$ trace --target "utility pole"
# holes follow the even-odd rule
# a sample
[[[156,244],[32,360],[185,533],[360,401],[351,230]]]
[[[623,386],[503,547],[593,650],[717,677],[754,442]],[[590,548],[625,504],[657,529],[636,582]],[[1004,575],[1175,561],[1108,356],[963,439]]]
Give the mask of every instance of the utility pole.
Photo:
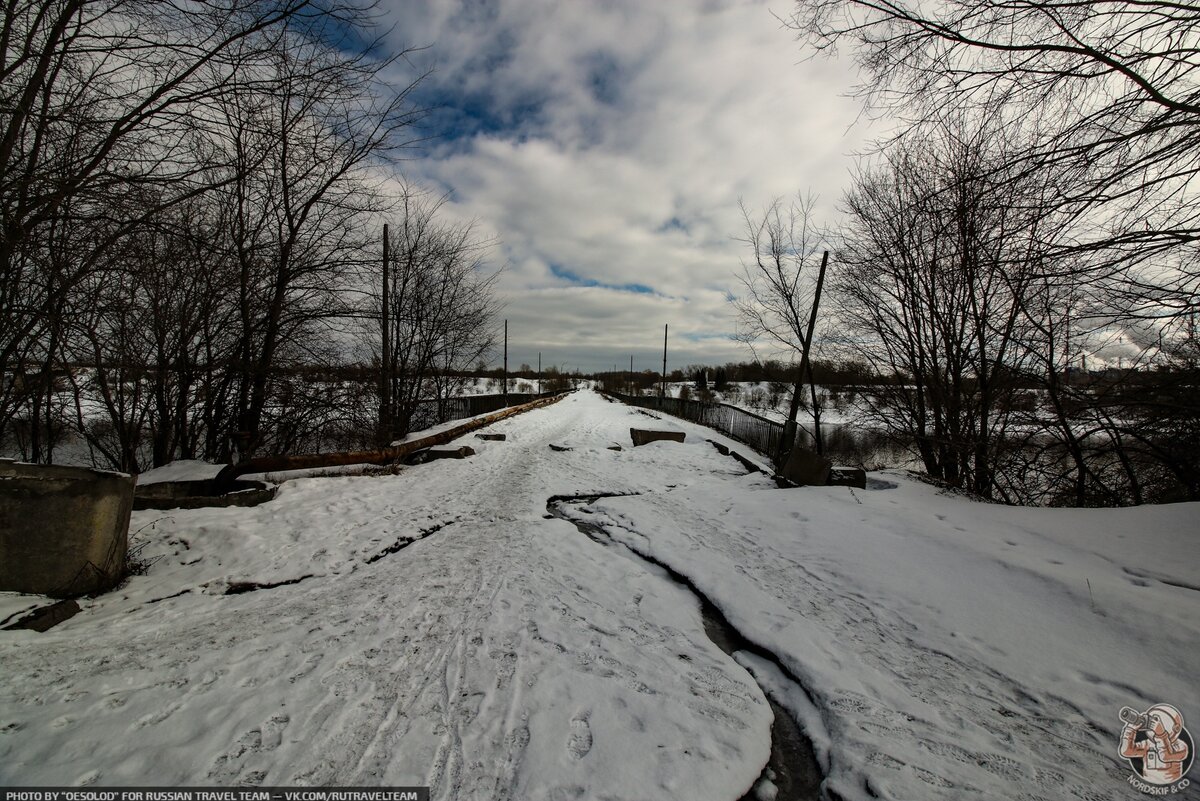
[[[508,327],[507,320],[504,320],[504,327],[503,365],[503,374],[502,389],[504,406],[508,407],[508,371],[507,367],[508,363]]]
[[[382,273],[381,343],[380,407],[379,414],[380,446],[386,446],[390,444],[392,436],[391,405],[391,370],[389,300],[390,279],[389,268],[389,227],[385,222],[383,230]]]
[[[538,394],[541,395],[543,391],[542,378],[542,363],[541,354],[539,351],[538,356]]]
[[[1070,387],[1071,355],[1070,339],[1071,319],[1071,306],[1068,305],[1065,316],[1065,324],[1064,347],[1065,356],[1064,381]],[[1054,367],[1052,362],[1051,368],[1053,371]]]
[[[660,387],[660,409],[664,406],[665,391],[667,376],[666,370],[667,364],[667,347],[669,324],[664,324],[664,345],[663,352],[662,379]]]
[[[629,378],[627,385],[627,394],[632,396],[633,392],[633,356],[631,353],[630,357],[630,361]]]

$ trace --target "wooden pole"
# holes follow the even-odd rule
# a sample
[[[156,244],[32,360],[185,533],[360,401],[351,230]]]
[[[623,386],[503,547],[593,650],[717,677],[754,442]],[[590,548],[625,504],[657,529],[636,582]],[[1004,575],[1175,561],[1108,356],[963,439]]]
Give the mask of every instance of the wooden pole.
[[[504,405],[508,405],[508,336],[508,327],[507,320],[504,320],[503,369],[502,389]]]
[[[664,404],[665,392],[665,388],[667,377],[666,371],[667,363],[667,347],[669,324],[664,324],[664,341],[662,371],[662,379],[660,387],[660,409]]]
[[[802,367],[805,371],[811,391],[812,409],[814,421],[814,437],[817,453],[822,455],[824,451],[823,434],[820,428],[820,412],[816,387],[813,375],[810,353],[814,334],[815,322],[819,307],[825,277],[828,258],[828,251],[824,251],[816,286],[806,335],[804,353],[802,357]]]
[[[382,273],[381,343],[380,409],[379,416],[380,444],[385,447],[390,444],[392,436],[391,393],[390,311],[389,226],[385,222],[383,230]]]
[[[538,356],[538,392],[539,396],[543,391],[542,376],[542,361],[541,354],[539,351]]]
[[[797,420],[800,394],[803,390],[803,385],[806,378],[811,379],[811,367],[809,354],[828,258],[828,251],[824,251],[805,337],[801,343],[801,362],[796,375],[788,416],[776,457],[780,467],[784,458],[794,445],[798,427]],[[814,436],[819,452],[823,449],[821,436],[818,423]],[[812,391],[815,405],[816,392],[814,385]],[[814,404],[814,413],[819,415]]]
[[[1071,356],[1070,341],[1071,309],[1069,304],[1066,310],[1065,321],[1064,351],[1065,355],[1064,361],[1065,365],[1064,372],[1064,381],[1069,388],[1070,384]],[[1051,370],[1055,369],[1052,363]]]

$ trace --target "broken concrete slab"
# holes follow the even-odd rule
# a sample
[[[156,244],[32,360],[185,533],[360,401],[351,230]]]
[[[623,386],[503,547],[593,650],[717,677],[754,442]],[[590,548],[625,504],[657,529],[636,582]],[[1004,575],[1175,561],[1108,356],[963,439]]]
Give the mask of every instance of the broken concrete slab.
[[[685,434],[681,431],[659,430],[653,430],[630,428],[630,434],[634,447],[657,441],[664,441],[685,442]]]
[[[784,478],[797,485],[804,486],[824,486],[828,484],[832,464],[830,460],[806,448],[796,446],[792,450],[781,473]]]
[[[708,442],[713,445],[718,452],[725,456],[729,456],[733,458],[743,465],[750,473],[762,473],[765,471],[745,456],[714,440],[709,439]]]
[[[430,448],[416,452],[406,459],[405,463],[411,465],[417,465],[440,459],[462,459],[476,454],[470,446],[462,446],[454,449],[444,449]]]
[[[506,441],[506,434],[500,433],[477,433],[476,437],[482,440],[489,441]]]
[[[271,500],[277,495],[278,487],[263,482],[239,480],[226,485],[219,485],[215,479],[206,480],[163,482],[136,486],[133,502],[133,510],[164,510],[178,508],[188,509],[218,507],[252,507]]]

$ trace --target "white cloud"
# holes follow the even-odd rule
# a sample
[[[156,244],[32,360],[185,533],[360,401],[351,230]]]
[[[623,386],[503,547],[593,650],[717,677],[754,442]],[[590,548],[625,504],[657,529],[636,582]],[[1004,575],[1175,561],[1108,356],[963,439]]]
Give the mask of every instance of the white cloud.
[[[842,96],[855,80],[837,61],[801,61],[799,46],[763,2],[576,3],[524,0],[482,3],[447,0],[418,4],[396,1],[392,10],[399,44],[432,43],[431,49],[412,58],[437,63],[426,97],[447,103],[436,119],[456,126],[457,138],[431,145],[426,157],[410,165],[415,178],[452,191],[451,212],[478,222],[502,241],[499,257],[510,265],[501,283],[513,333],[586,369],[610,367],[620,354],[661,349],[662,323],[670,322],[681,363],[746,358],[746,350],[724,337],[733,331],[733,314],[724,299],[741,259],[739,197],[756,207],[779,195],[815,192],[831,216],[846,181],[851,153],[863,140],[856,101]],[[611,289],[634,285],[650,288],[652,294]],[[566,274],[596,286],[572,286]]]

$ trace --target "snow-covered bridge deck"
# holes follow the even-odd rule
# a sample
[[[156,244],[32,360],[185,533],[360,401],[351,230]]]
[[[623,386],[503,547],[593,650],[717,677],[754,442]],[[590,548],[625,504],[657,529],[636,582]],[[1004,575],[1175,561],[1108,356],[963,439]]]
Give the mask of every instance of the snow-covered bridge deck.
[[[1111,797],[1124,785],[1115,742],[1119,706],[1162,700],[1200,719],[1193,679],[1200,606],[1187,582],[1200,572],[1196,542],[1187,543],[1198,505],[1104,511],[1016,510],[949,497],[900,476],[878,476],[867,491],[832,488],[781,490],[703,441],[718,436],[672,418],[663,424],[689,432],[687,442],[628,447],[628,428],[649,423],[644,415],[588,392],[496,425],[506,442],[471,441],[476,457],[419,466],[390,477],[305,479],[286,483],[274,502],[255,508],[136,513],[131,529],[153,567],[117,592],[84,603],[84,612],[47,633],[3,632],[0,644],[0,783],[432,785],[434,798],[737,798],[756,780],[768,755],[772,714],[759,685],[782,686],[779,696],[814,737],[832,789],[848,797],[994,798]],[[608,535],[686,575],[748,639],[776,656],[809,690],[798,693],[777,669],[750,654],[730,659],[706,637],[695,597],[686,589],[613,554],[546,510],[551,495],[641,493],[597,501],[587,515]],[[229,586],[279,585],[228,596]]]

